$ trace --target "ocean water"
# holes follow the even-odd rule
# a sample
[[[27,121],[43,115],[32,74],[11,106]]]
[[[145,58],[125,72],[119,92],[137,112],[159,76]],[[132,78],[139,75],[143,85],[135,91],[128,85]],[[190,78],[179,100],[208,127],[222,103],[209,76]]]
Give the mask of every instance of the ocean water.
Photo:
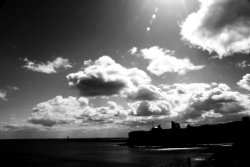
[[[213,154],[206,149],[197,147],[197,148],[186,149],[182,148],[169,149],[155,148],[151,149],[141,148],[129,148],[125,146],[119,146],[119,142],[89,141],[77,141],[55,140],[0,140],[0,166],[3,167],[72,167],[98,167],[102,166],[107,167],[169,167],[188,167],[188,158],[191,158],[192,167],[195,166]]]

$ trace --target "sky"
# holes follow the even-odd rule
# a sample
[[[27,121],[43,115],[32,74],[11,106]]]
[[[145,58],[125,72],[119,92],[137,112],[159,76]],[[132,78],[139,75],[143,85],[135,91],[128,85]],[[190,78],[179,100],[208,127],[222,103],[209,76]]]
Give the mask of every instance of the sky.
[[[189,124],[195,126],[206,124],[215,124],[241,120],[242,117],[250,115],[250,57],[250,4],[249,0],[125,0],[36,0],[4,0],[0,4],[0,138],[64,138],[68,136],[73,137],[126,137],[131,130],[148,130],[154,125],[160,124],[165,128],[169,128],[171,121],[180,122],[183,128]]]

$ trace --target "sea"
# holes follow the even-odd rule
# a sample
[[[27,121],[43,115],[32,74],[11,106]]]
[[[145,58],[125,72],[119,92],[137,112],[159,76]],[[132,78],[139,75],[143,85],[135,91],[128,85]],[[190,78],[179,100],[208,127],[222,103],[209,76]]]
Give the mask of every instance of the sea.
[[[175,148],[160,148],[156,147],[146,148],[133,148],[119,145],[125,142],[121,139],[117,140],[111,139],[100,140],[94,139],[71,140],[61,139],[23,139],[21,140],[0,140],[0,166],[3,167],[103,167],[176,167],[187,167],[191,165],[193,167],[204,161],[213,155],[213,152],[205,147]]]

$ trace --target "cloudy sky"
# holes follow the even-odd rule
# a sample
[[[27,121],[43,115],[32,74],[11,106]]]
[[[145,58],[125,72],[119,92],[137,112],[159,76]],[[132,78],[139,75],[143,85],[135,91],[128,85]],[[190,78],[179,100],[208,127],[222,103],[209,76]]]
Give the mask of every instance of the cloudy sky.
[[[167,128],[171,120],[179,122],[184,126],[188,124],[195,125],[219,123],[240,120],[243,116],[250,115],[250,27],[250,0],[128,0],[37,0],[7,0],[0,3],[0,74],[1,78],[0,87],[0,138],[26,138],[71,137],[126,137],[128,132],[137,129],[150,129],[153,122]]]

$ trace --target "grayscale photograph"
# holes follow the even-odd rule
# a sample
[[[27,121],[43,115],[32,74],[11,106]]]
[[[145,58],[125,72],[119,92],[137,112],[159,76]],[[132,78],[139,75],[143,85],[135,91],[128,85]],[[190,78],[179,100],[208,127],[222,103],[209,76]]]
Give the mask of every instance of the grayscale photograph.
[[[250,0],[0,0],[0,167],[7,167],[250,167],[250,15]]]

